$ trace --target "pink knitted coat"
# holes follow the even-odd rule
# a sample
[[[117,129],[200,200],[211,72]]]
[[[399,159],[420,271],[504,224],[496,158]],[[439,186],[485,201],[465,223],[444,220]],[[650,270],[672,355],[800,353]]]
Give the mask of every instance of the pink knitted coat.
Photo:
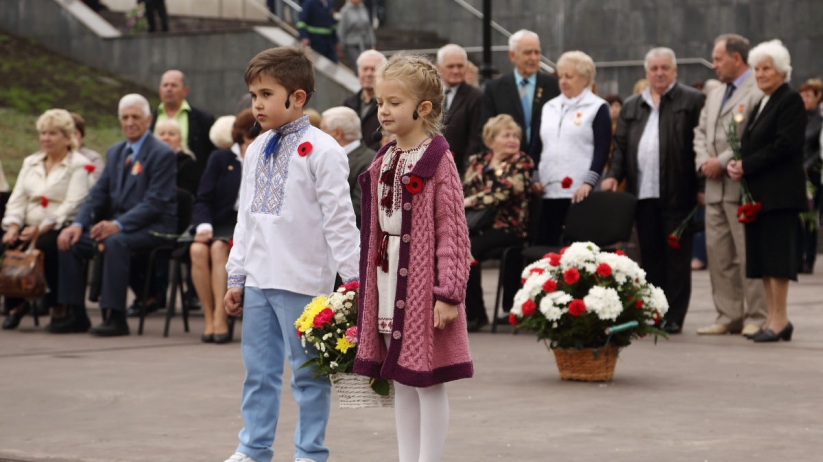
[[[473,368],[469,351],[464,300],[471,260],[469,239],[465,216],[461,183],[445,137],[437,136],[432,141],[412,171],[403,175],[401,240],[392,334],[388,350],[377,328],[378,307],[376,255],[379,249],[380,237],[376,203],[378,180],[382,157],[393,143],[385,146],[379,151],[369,169],[359,177],[362,193],[361,206],[362,210],[359,307],[358,318],[359,343],[354,368],[355,373],[371,377],[390,379],[409,386],[424,387],[473,376]],[[433,309],[436,299],[458,306],[458,318],[441,330],[433,328]],[[422,180],[422,188],[418,191],[413,187],[416,182],[416,177]]]

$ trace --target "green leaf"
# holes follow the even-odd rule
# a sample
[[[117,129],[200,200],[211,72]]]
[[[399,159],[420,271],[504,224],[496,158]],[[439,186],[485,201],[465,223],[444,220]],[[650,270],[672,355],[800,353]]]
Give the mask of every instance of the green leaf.
[[[382,379],[371,379],[370,383],[370,387],[379,395],[384,396],[388,396],[390,389],[390,384],[388,380]]]

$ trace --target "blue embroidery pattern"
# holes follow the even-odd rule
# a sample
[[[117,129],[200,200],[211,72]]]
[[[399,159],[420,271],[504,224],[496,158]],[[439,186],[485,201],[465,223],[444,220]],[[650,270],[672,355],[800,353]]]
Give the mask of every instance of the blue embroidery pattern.
[[[227,288],[243,288],[245,284],[246,276],[244,275],[229,275],[227,283]]]
[[[288,178],[290,160],[296,152],[296,147],[310,127],[308,117],[305,116],[282,127],[278,133],[273,132],[269,134],[263,151],[258,158],[255,174],[255,189],[251,207],[251,213],[259,213],[280,216],[285,197],[285,189]],[[273,147],[275,153],[266,152]],[[279,140],[273,140],[279,134]]]

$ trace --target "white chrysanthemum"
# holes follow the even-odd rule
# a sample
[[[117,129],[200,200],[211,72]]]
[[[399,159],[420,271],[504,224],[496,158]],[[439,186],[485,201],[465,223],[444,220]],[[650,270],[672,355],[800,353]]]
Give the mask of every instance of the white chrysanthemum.
[[[649,303],[651,309],[657,310],[660,316],[662,317],[668,312],[669,306],[667,299],[663,290],[650,284],[649,286],[650,292],[644,303]]]
[[[549,265],[548,260],[541,259],[525,267],[521,274],[521,279],[527,279],[535,275],[531,270],[537,268],[543,270],[544,274],[549,272],[553,268]]]
[[[543,315],[550,321],[555,321],[559,320],[563,313],[562,309],[557,306],[555,306],[553,298],[550,296],[545,296],[541,301],[540,306],[540,310]]]
[[[562,308],[566,312],[568,304],[573,301],[573,297],[567,293],[562,291],[557,291],[546,295],[551,298],[554,305]]]
[[[616,320],[624,308],[616,289],[597,286],[590,288],[588,295],[583,298],[587,310],[596,313],[601,320]]]
[[[528,292],[524,289],[520,289],[515,295],[513,302],[513,305],[510,312],[518,316],[522,316],[522,305],[529,299]]]
[[[329,364],[330,369],[335,369],[337,368],[339,364],[337,362],[333,361],[332,360]]]
[[[590,273],[594,273],[596,266],[596,258],[600,248],[591,242],[576,242],[567,248],[561,257],[560,266],[563,271],[573,267],[579,270],[584,270]]]
[[[346,296],[349,300],[354,300],[356,296],[355,292],[353,291],[351,291],[347,293]]]
[[[341,311],[342,312],[336,312],[334,316],[336,323],[341,323],[345,321],[346,314]]]
[[[543,286],[545,282],[551,279],[551,275],[547,271],[542,274],[536,274],[531,277],[527,279],[523,286],[523,290],[525,290],[528,295],[528,297],[534,300],[536,296],[543,292]]]
[[[339,292],[335,292],[328,297],[327,303],[334,311],[338,311],[343,308],[343,304],[345,300],[345,295]]]

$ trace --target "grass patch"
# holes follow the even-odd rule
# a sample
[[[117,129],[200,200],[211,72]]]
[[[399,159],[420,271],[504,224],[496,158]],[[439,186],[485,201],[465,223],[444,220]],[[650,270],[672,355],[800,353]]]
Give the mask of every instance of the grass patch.
[[[44,111],[53,108],[62,108],[81,114],[87,122],[85,146],[104,154],[107,147],[123,139],[117,119],[117,105],[122,96],[129,93],[139,93],[148,98],[153,108],[159,104],[156,90],[147,89],[54,53],[29,40],[5,33],[0,33],[0,126],[0,154],[7,180],[13,186],[25,157],[39,150],[38,134],[35,127],[36,120]]]

